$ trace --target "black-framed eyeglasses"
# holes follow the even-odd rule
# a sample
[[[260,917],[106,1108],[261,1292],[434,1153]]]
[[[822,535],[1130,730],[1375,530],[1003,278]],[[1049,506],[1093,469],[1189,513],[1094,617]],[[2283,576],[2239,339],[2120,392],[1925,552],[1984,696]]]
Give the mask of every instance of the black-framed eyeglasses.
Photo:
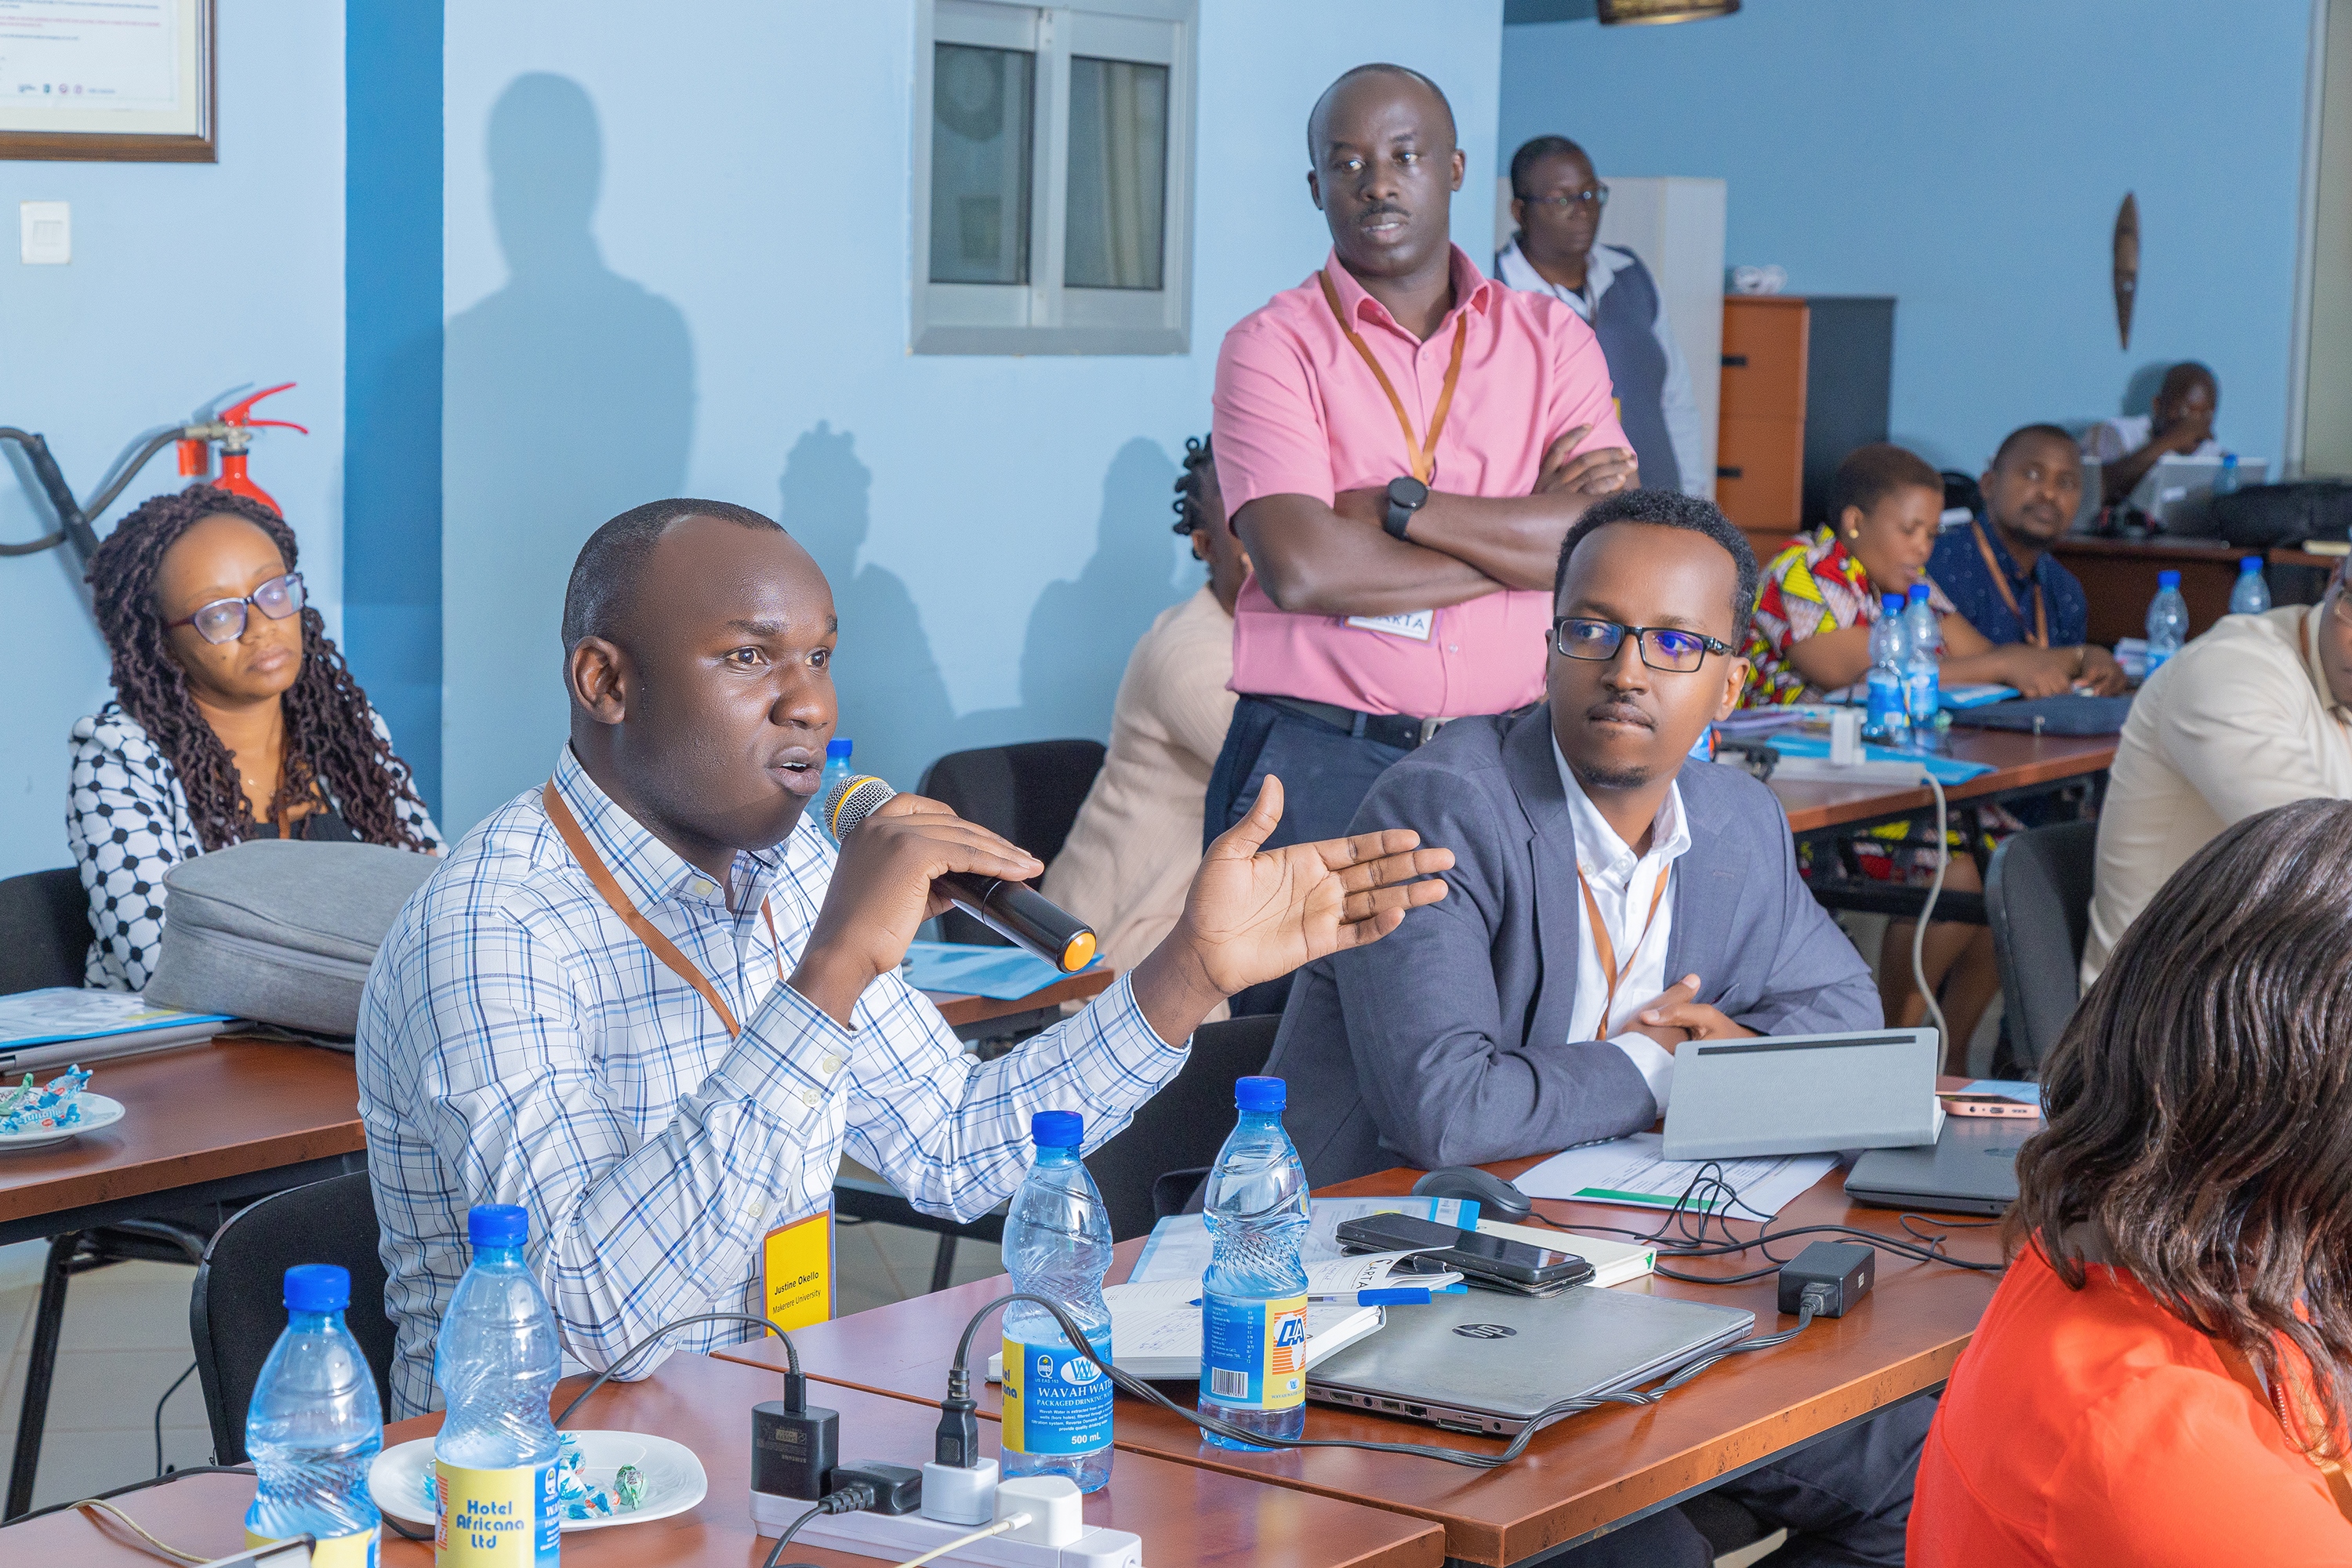
[[[246,597],[215,600],[201,606],[186,617],[165,623],[168,629],[192,626],[206,642],[217,645],[236,641],[243,636],[248,624],[248,605],[271,619],[283,619],[300,611],[306,603],[306,589],[299,572],[290,572],[260,584]]]
[[[1592,186],[1579,192],[1548,195],[1528,195],[1518,197],[1521,201],[1532,205],[1558,207],[1565,214],[1588,209],[1597,214],[1607,205],[1611,189],[1605,183],[1596,182]]]
[[[1715,637],[1680,628],[1640,627],[1584,617],[1560,617],[1553,623],[1553,640],[1559,653],[1566,658],[1603,662],[1616,658],[1627,635],[1636,637],[1642,661],[1651,668],[1665,672],[1691,673],[1700,668],[1706,655],[1733,653],[1731,645]]]

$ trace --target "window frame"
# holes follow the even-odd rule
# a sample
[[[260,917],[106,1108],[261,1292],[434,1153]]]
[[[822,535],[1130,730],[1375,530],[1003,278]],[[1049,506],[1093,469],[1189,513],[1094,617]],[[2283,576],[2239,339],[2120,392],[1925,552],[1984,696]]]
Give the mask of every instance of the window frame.
[[[1192,220],[1196,98],[1197,0],[1086,0],[1083,5],[1020,5],[1003,0],[923,0],[917,8],[911,149],[909,350],[918,354],[1184,354],[1191,347]],[[933,283],[930,279],[931,161],[935,46],[941,43],[1034,51],[1028,251],[1027,284]],[[1162,287],[1157,290],[1071,287],[1066,284],[1069,163],[1070,65],[1075,56],[1165,66],[1169,72],[1162,245]]]

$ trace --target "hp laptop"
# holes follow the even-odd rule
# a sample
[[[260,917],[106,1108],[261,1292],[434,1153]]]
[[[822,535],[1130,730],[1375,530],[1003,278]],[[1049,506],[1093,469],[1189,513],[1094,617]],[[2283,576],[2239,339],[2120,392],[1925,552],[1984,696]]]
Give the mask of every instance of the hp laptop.
[[[2042,1127],[2039,1120],[1958,1117],[1948,1118],[1935,1144],[1916,1147],[1871,1150],[1860,1157],[1843,1184],[1848,1196],[1857,1202],[1885,1207],[1995,1215],[2004,1213],[2018,1194],[2013,1159],[2024,1142]]]
[[[1591,1396],[1642,1384],[1751,1333],[1754,1313],[1706,1303],[1577,1286],[1553,1297],[1531,1298],[1482,1291],[1438,1297],[1426,1305],[1388,1307],[1385,1327],[1311,1369],[1307,1383],[1310,1400],[1397,1415],[1456,1431],[1514,1436],[1541,1409],[1562,1399]]]
[[[2133,491],[2130,500],[2159,523],[2166,533],[2184,537],[2207,537],[2215,531],[2210,511],[2213,486],[2222,466],[2217,458],[2196,458],[2167,456],[2159,460]],[[2237,485],[2242,489],[2265,483],[2268,465],[2263,459],[2240,459],[2236,466]]]

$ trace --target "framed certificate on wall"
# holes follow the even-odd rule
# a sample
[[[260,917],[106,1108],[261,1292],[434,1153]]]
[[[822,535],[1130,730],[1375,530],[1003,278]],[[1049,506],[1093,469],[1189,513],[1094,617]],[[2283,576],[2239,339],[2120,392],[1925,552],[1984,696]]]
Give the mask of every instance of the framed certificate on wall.
[[[215,0],[0,0],[0,159],[215,162]]]

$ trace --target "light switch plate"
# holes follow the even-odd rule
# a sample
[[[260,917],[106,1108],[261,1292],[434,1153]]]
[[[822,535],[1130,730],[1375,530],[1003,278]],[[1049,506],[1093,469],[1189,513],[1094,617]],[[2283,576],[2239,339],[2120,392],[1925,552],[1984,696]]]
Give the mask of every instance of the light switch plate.
[[[29,265],[62,265],[71,262],[70,203],[60,201],[27,201],[20,204],[21,262]]]

